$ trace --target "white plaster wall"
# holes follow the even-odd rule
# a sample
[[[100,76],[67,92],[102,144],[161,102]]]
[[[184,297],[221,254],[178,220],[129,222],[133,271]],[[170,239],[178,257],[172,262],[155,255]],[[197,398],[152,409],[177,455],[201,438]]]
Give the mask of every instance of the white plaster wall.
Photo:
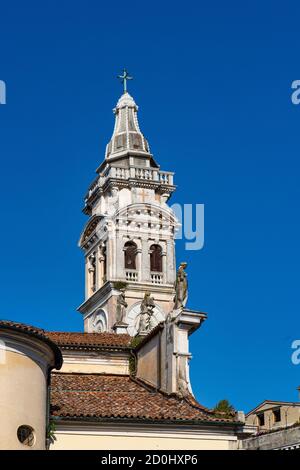
[[[235,449],[237,446],[237,437],[229,434],[208,433],[202,432],[195,433],[191,432],[170,431],[155,429],[152,431],[136,431],[128,426],[126,430],[121,430],[117,431],[112,429],[102,430],[91,430],[85,429],[82,425],[82,429],[72,430],[57,428],[56,439],[50,450],[71,450],[75,449],[86,450],[175,450],[224,450]]]
[[[45,449],[47,391],[45,372],[41,366],[32,358],[32,354],[29,350],[25,351],[18,343],[14,342],[9,345],[10,349],[5,351],[5,362],[0,363],[0,449],[19,450],[41,450]],[[29,425],[34,429],[35,435],[35,443],[33,447],[26,446],[20,443],[17,437],[17,430],[20,425]]]
[[[64,355],[64,361],[60,372],[67,373],[72,373],[72,372],[89,374],[94,373],[98,373],[117,374],[124,375],[129,374],[129,355],[127,354],[106,355],[100,352],[92,355],[86,354],[79,355],[77,354],[72,355],[69,351],[68,355]]]

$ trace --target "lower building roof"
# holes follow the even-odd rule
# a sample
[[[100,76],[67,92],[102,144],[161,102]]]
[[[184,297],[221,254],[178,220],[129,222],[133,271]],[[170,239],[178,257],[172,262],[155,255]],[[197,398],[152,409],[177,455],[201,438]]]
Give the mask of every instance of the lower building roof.
[[[128,375],[94,374],[70,373],[53,373],[51,388],[51,413],[54,418],[97,420],[115,419],[158,422],[165,421],[207,423],[237,423],[234,418],[228,419],[218,417],[215,413],[205,408],[195,401],[192,396],[184,398],[174,394],[170,395],[157,390]]]
[[[105,332],[99,333],[92,333],[70,332],[59,332],[47,331],[46,334],[48,338],[54,342],[60,347],[70,347],[79,348],[83,347],[88,348],[100,348],[104,347],[115,348],[129,348],[132,340],[132,337],[127,334],[118,334]]]
[[[260,411],[263,412],[263,411],[267,411],[272,408],[277,408],[282,406],[295,407],[300,407],[300,402],[277,401],[272,400],[265,400],[262,402],[254,408],[247,412],[246,417],[247,417],[252,414]],[[269,405],[269,408],[263,408],[267,405]]]

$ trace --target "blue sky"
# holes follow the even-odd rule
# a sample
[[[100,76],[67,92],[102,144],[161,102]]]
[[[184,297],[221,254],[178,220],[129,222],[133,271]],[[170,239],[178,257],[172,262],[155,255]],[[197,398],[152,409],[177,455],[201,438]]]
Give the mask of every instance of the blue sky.
[[[177,191],[172,202],[205,204],[205,248],[199,251],[185,251],[183,241],[177,242],[177,261],[188,260],[189,307],[208,312],[208,320],[191,338],[192,361],[191,370],[193,387],[198,399],[207,406],[213,406],[219,399],[227,398],[239,409],[248,410],[264,399],[298,400],[296,387],[300,385],[300,367],[291,363],[291,342],[300,338],[299,312],[300,308],[299,138],[300,106],[293,105],[290,98],[292,80],[300,79],[299,54],[299,2],[255,1],[248,2],[228,1],[143,2],[55,1],[13,1],[0,3],[0,79],[7,83],[7,104],[0,106],[1,261],[0,265],[1,317],[29,323],[48,329],[77,331],[82,329],[81,315],[75,311],[84,296],[83,256],[76,244],[86,218],[81,212],[84,194],[104,156],[104,150],[113,128],[112,110],[121,92],[121,86],[115,77],[125,65],[135,78],[129,88],[140,107],[140,124],[162,169],[176,172]]]

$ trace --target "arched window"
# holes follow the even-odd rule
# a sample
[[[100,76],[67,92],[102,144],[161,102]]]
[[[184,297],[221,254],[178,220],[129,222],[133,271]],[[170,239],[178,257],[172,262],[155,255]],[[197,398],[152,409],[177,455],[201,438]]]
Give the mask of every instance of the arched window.
[[[135,243],[131,241],[127,241],[124,246],[125,262],[125,269],[136,269],[136,261],[137,247]]]
[[[155,244],[150,246],[150,270],[156,272],[162,272],[162,249],[160,245]]]

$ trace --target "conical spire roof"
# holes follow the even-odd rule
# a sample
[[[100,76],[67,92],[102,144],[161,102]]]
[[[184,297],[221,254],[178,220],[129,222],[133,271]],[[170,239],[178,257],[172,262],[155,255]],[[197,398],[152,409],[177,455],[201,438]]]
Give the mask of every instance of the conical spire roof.
[[[112,137],[106,148],[106,159],[114,158],[128,153],[143,154],[150,154],[149,144],[141,132],[139,127],[137,115],[138,107],[130,94],[126,91],[120,98],[116,106],[113,111],[115,114],[115,125]]]

